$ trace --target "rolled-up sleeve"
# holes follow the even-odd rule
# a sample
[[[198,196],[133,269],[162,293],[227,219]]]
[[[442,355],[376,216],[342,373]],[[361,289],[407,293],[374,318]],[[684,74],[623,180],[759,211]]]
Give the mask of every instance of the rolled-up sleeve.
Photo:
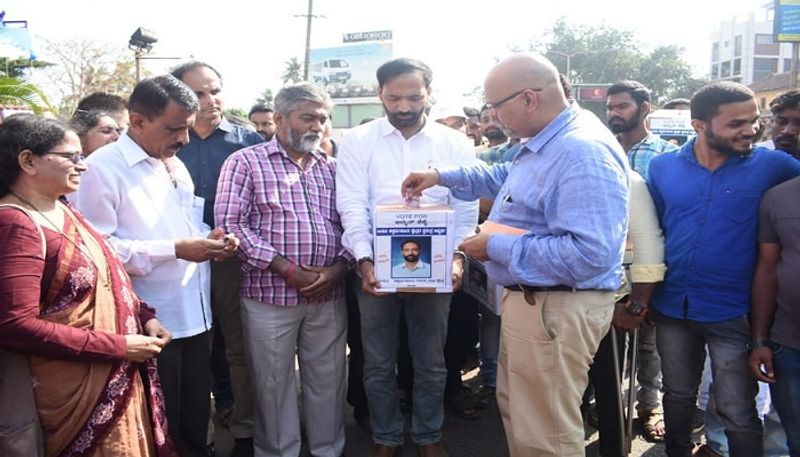
[[[655,283],[663,281],[666,271],[666,266],[664,262],[664,237],[659,222],[655,205],[645,182],[637,173],[631,173],[631,204],[628,237],[633,247],[633,262],[631,268],[631,279],[633,283]]]

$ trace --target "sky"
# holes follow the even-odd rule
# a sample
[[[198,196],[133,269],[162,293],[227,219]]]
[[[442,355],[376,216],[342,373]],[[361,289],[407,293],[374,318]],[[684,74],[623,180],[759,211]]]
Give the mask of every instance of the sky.
[[[486,71],[514,45],[524,46],[547,30],[561,15],[571,24],[606,25],[632,31],[647,49],[664,44],[676,44],[686,48],[685,58],[700,76],[709,72],[710,33],[716,23],[761,10],[765,0],[563,0],[559,1],[525,0],[454,1],[450,0],[314,0],[314,14],[324,16],[313,20],[311,47],[316,48],[342,45],[342,33],[381,30],[393,30],[394,57],[413,57],[426,62],[434,71],[433,89],[440,98],[451,100],[481,85]],[[305,47],[306,19],[294,16],[308,13],[308,0],[227,1],[143,0],[119,3],[83,0],[4,0],[0,6],[6,13],[5,20],[27,20],[41,59],[48,60],[37,37],[54,41],[71,38],[88,38],[114,47],[125,48],[132,32],[141,26],[156,32],[158,38],[151,55],[156,56],[195,58],[215,66],[223,76],[227,105],[247,110],[264,89],[279,90],[286,61],[295,56],[302,61]],[[142,65],[153,74],[160,74],[179,62],[168,60],[145,60]]]

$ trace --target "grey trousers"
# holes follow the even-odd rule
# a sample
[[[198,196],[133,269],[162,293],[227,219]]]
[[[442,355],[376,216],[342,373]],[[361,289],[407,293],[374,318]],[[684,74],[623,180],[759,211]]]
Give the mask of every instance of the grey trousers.
[[[247,358],[251,375],[254,404],[254,447],[256,457],[276,457],[299,456],[301,447],[300,420],[295,369],[295,354],[299,361],[302,396],[309,450],[314,457],[339,457],[344,451],[345,440],[344,415],[345,393],[346,306],[344,298],[312,305],[280,306],[262,303],[243,297],[241,310]]]

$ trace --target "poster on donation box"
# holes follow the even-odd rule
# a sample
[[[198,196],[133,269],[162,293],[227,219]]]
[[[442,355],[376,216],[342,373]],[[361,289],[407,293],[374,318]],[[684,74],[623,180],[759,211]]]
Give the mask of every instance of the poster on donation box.
[[[472,258],[469,259],[463,280],[463,288],[464,292],[476,299],[489,310],[499,316],[502,312],[502,299],[504,291],[504,287],[496,283],[489,277],[483,264]]]
[[[444,205],[420,205],[420,208],[397,205],[377,205],[374,212],[373,231],[374,239],[375,275],[381,286],[377,291],[384,292],[400,292],[443,293],[452,292],[452,268],[454,237],[453,223],[454,213],[451,207]]]

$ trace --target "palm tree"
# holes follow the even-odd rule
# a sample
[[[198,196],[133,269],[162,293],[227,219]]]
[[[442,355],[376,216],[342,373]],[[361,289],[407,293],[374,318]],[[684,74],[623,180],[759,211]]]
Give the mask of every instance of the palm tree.
[[[302,65],[299,61],[297,57],[292,57],[291,59],[285,62],[286,66],[285,72],[282,76],[283,83],[286,84],[291,82],[293,84],[303,80],[302,71]]]
[[[0,104],[19,105],[30,106],[35,113],[39,114],[44,111],[52,108],[44,93],[37,86],[9,77],[0,77]]]

